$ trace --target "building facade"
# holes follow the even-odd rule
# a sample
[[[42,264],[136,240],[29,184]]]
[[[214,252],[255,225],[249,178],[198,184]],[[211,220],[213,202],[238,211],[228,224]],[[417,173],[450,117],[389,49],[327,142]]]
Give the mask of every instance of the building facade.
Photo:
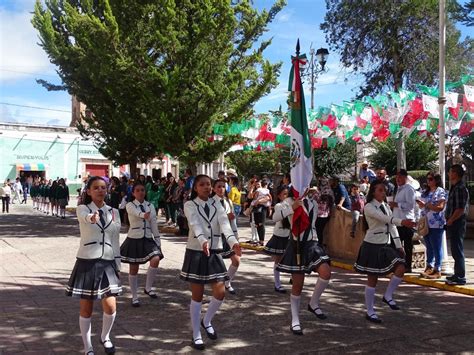
[[[28,176],[40,176],[47,179],[66,178],[69,184],[80,184],[84,177],[96,175],[101,176],[115,176],[128,175],[129,167],[125,165],[115,166],[113,162],[102,156],[92,142],[82,138],[76,128],[70,127],[47,126],[9,123],[0,123],[0,180],[13,179],[21,175]],[[137,164],[141,174],[152,175],[156,178],[163,176],[170,172],[176,177],[179,171],[179,163],[166,155],[160,159],[155,159],[147,164]]]

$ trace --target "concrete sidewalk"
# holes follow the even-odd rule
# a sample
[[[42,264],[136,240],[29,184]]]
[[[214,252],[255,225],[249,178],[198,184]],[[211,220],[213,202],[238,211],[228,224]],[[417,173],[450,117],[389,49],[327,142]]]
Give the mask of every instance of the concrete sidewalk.
[[[306,354],[320,352],[339,354],[345,352],[363,352],[395,354],[413,352],[473,352],[472,331],[474,324],[474,309],[471,297],[441,290],[403,283],[394,295],[403,311],[392,311],[381,302],[382,293],[387,283],[387,279],[381,279],[377,288],[376,308],[384,323],[375,325],[364,320],[364,277],[348,270],[333,268],[332,280],[321,301],[321,306],[329,318],[325,321],[318,320],[305,309],[316,280],[315,274],[307,278],[302,298],[300,317],[305,334],[302,338],[290,334],[289,296],[273,292],[273,263],[267,255],[245,250],[234,284],[238,295],[228,295],[213,323],[220,337],[216,342],[205,339],[208,352],[239,354]],[[66,353],[80,353],[82,345],[78,324],[78,301],[64,296],[64,288],[73,266],[78,244],[78,225],[74,217],[63,220],[33,211],[30,206],[14,206],[10,215],[0,215],[0,354],[30,353],[35,354]],[[142,308],[131,308],[126,265],[122,269],[121,278],[124,285],[124,295],[118,298],[118,315],[112,334],[118,354],[173,353],[187,353],[194,352],[190,345],[191,334],[188,313],[190,298],[189,285],[178,278],[184,255],[186,237],[163,235],[162,242],[165,259],[161,262],[155,284],[159,298],[154,301],[141,293]],[[92,326],[94,348],[98,354],[103,353],[99,340],[101,321],[100,305],[96,303]],[[143,287],[145,280],[146,265],[140,268],[139,285]],[[282,282],[289,291],[288,275],[282,274]],[[210,296],[210,288],[206,287],[206,297]],[[267,228],[268,238],[272,228]],[[243,240],[246,232],[242,227]]]

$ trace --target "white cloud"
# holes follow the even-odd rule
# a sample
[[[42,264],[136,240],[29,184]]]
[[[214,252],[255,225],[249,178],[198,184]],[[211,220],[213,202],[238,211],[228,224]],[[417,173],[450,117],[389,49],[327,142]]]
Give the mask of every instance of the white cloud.
[[[43,50],[38,44],[39,40],[37,31],[33,27],[31,23],[32,13],[34,6],[34,1],[22,1],[22,3],[17,5],[22,5],[21,11],[11,11],[4,8],[0,8],[0,82],[13,81],[23,79],[29,75],[41,74],[46,75],[55,75],[54,68]]]

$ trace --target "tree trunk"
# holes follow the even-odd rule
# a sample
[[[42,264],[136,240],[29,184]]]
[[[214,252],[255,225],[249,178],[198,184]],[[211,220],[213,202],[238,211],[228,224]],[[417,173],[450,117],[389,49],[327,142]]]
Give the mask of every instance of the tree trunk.
[[[133,179],[137,179],[139,174],[138,175],[138,171],[137,164],[138,162],[136,158],[132,158],[129,160],[130,178]]]

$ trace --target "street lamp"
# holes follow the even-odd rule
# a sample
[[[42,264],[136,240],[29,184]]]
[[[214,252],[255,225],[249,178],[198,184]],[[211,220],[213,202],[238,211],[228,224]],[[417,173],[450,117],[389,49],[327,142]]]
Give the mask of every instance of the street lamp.
[[[311,96],[311,109],[314,109],[314,96],[315,84],[318,77],[320,73],[325,73],[329,70],[325,67],[329,56],[329,51],[325,48],[320,48],[315,51],[314,48],[310,48],[310,58],[307,62],[307,66],[301,69],[301,77],[308,77],[310,82]]]

